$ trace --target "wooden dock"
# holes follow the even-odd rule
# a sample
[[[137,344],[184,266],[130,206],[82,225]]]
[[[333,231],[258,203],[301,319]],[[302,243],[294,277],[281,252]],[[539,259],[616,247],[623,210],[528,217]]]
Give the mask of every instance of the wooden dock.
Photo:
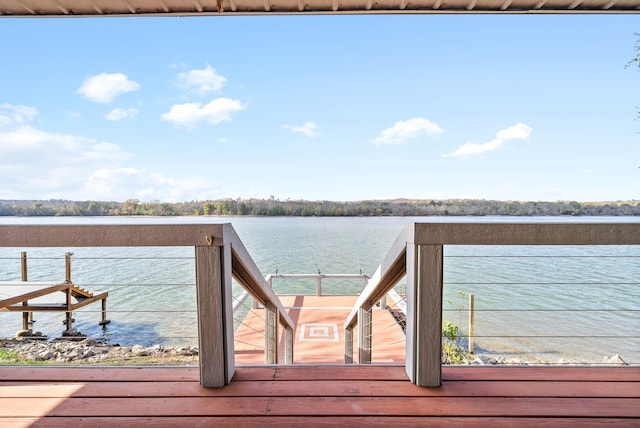
[[[284,366],[238,367],[230,384],[221,388],[200,387],[198,368],[72,368],[50,367],[0,367],[0,424],[3,428],[42,427],[211,427],[257,427],[270,426],[327,427],[386,426],[401,427],[429,426],[484,427],[603,427],[640,427],[640,367],[478,367],[444,366],[441,388],[423,388],[410,383],[402,366],[387,365],[357,366]]]
[[[65,314],[66,333],[72,332],[73,312],[85,306],[95,302],[102,301],[102,317],[100,322],[101,326],[110,322],[106,317],[106,300],[109,292],[95,294],[70,282],[51,282],[1,281],[0,286],[0,312],[10,311],[23,313],[23,332],[30,334],[31,323],[29,314],[33,312],[61,312]]]
[[[344,364],[344,344],[343,323],[357,300],[357,296],[285,296],[279,295],[281,302],[296,326],[294,333],[294,364]],[[372,312],[373,324],[372,350],[373,362],[380,364],[385,363],[405,363],[405,334],[387,309],[374,308]],[[264,316],[264,309],[258,308],[250,311],[236,330],[234,335],[235,365],[264,364]],[[282,338],[279,349],[279,361],[284,361],[284,343]],[[278,337],[283,338],[282,328]]]

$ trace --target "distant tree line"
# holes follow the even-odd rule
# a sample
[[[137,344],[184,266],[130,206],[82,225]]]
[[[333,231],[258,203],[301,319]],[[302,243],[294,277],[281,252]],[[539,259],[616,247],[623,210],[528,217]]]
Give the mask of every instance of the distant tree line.
[[[160,216],[226,216],[230,215],[245,216],[323,216],[334,217],[357,216],[640,216],[640,201],[593,202],[559,201],[553,202],[505,201],[461,199],[441,200],[374,200],[343,202],[332,201],[280,200],[272,197],[268,199],[227,199],[170,203],[156,201],[144,202],[134,199],[121,202],[52,200],[0,200],[0,216],[129,216],[133,215]]]

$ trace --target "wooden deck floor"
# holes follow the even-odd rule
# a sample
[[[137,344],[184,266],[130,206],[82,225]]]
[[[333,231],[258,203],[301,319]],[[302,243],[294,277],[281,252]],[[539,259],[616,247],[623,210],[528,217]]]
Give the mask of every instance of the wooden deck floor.
[[[296,325],[294,333],[294,364],[344,364],[344,343],[343,328],[344,322],[357,300],[357,296],[280,296],[281,302]],[[372,337],[372,363],[405,363],[405,335],[387,310],[375,308],[372,313],[372,328],[375,333]],[[235,365],[264,364],[264,309],[257,309],[249,312],[234,333]],[[284,361],[284,338],[279,345],[280,354],[279,361]],[[357,363],[357,334],[354,340],[354,357]],[[279,337],[283,338],[282,329]]]
[[[0,424],[3,428],[26,427],[46,427],[151,426],[155,427],[256,426],[392,426],[531,427],[535,426],[576,427],[610,426],[623,427],[640,427],[640,367],[604,368],[546,367],[443,367],[443,387],[434,389],[422,388],[410,384],[401,366],[305,366],[239,367],[230,385],[222,388],[206,389],[198,384],[198,368],[100,368],[0,367]]]

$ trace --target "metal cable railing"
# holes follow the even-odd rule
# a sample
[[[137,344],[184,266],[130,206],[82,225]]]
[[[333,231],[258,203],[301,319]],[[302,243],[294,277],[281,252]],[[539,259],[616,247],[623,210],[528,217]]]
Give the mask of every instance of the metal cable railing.
[[[640,364],[640,283],[633,280],[640,277],[640,248],[623,248],[624,251],[634,251],[635,255],[603,255],[583,254],[587,251],[601,252],[603,247],[563,247],[552,256],[536,254],[542,249],[534,247],[519,247],[511,250],[524,254],[489,254],[492,248],[478,247],[445,248],[444,267],[443,348],[443,364],[537,364],[552,365],[575,364],[599,364],[603,365]],[[555,269],[549,274],[533,271],[526,274],[533,280],[523,281],[475,281],[476,277],[485,277],[497,264],[504,259],[513,260],[507,267],[511,276],[521,277],[519,264],[522,260],[553,259],[561,265],[563,260],[580,261],[589,260],[589,270],[581,268],[579,278],[567,281],[565,272]],[[395,319],[395,323],[373,329],[370,340],[397,326],[404,327],[406,320],[406,301],[394,289],[404,290],[407,286],[401,282],[391,291],[384,301]],[[606,280],[584,280],[616,269],[621,258],[629,263],[616,281]],[[612,288],[621,296],[610,302],[585,305],[587,289],[591,296],[610,296]],[[371,363],[383,362],[375,357],[383,346],[405,344],[398,341],[371,345]],[[557,301],[568,292],[572,298],[559,305]],[[461,268],[455,263],[465,264],[467,258],[476,262]],[[607,247],[607,252],[616,251],[615,247]],[[531,307],[531,302],[540,302],[537,307]],[[595,261],[605,259],[607,266]],[[522,289],[529,291],[528,295],[522,295]],[[371,332],[371,326],[364,329]]]
[[[35,249],[36,256],[28,256],[26,252],[20,257],[6,255],[0,258],[0,271],[5,281],[18,280],[14,282],[0,282],[0,292],[19,294],[36,281],[49,280],[58,283],[72,282],[73,286],[92,294],[108,293],[105,302],[109,323],[98,325],[103,311],[99,303],[89,304],[72,311],[64,310],[65,296],[60,293],[49,293],[27,302],[39,310],[32,311],[26,328],[19,332],[20,337],[37,339],[43,349],[46,342],[58,342],[63,339],[77,344],[96,343],[103,351],[108,347],[120,364],[124,358],[147,364],[181,363],[176,359],[162,358],[177,349],[189,348],[195,358],[185,362],[197,362],[198,333],[193,272],[194,256],[180,255],[188,252],[189,248],[173,249],[171,257],[160,256],[157,249],[142,248],[132,249],[112,249],[108,252],[121,254],[116,256],[107,254],[104,248],[85,248],[75,254],[67,253],[67,258],[60,257],[61,249]],[[19,319],[13,311],[0,312],[0,337],[12,337],[19,328]],[[72,359],[73,363],[109,362],[107,355],[84,351],[83,358]],[[64,355],[55,355],[50,358],[57,363],[68,363]],[[84,295],[73,296],[74,303],[83,301]],[[5,248],[2,253],[18,253],[15,249]],[[155,358],[133,358],[153,353]],[[67,314],[71,319],[71,324],[67,327]],[[66,259],[72,266],[65,266]],[[135,346],[135,354],[129,350]]]
[[[33,311],[24,312],[22,330],[19,329],[19,318],[14,310],[0,312],[0,337],[13,337],[17,330],[20,341],[4,342],[12,351],[9,355],[18,355],[26,362],[65,364],[131,364],[152,365],[197,364],[198,358],[197,314],[195,300],[194,257],[188,255],[189,248],[173,248],[171,257],[164,257],[161,249],[140,248],[128,249],[85,248],[66,253],[60,248],[34,249],[29,253],[10,248],[2,248],[0,294],[5,296],[11,294],[18,295],[46,280],[52,283],[70,283],[72,310],[68,307],[64,293],[48,293],[25,301]],[[102,307],[98,301],[77,308],[89,295],[105,294]]]
[[[640,276],[640,227],[633,223],[504,223],[417,223],[408,225],[399,236],[345,323],[345,363],[353,362],[354,326],[358,325],[358,337],[363,338],[358,345],[359,363],[371,363],[375,349],[370,343],[376,332],[371,332],[371,308],[407,274],[407,308],[406,369],[412,381],[423,386],[439,386],[442,362],[467,363],[503,362],[514,364],[540,363],[549,364],[639,364],[638,352],[640,348],[639,289],[637,280]],[[462,297],[474,296],[469,307],[443,308],[443,301],[454,305],[456,292]],[[575,346],[613,355],[584,358],[585,351],[577,352]],[[497,248],[524,249],[523,253],[490,253]],[[467,330],[461,318],[464,312],[471,320]],[[580,249],[572,254],[561,253],[571,246]],[[564,356],[551,362],[551,355]],[[486,358],[468,359],[480,354]],[[469,338],[465,349],[462,341]],[[619,353],[626,353],[627,362]],[[589,315],[593,321],[582,316]]]
[[[632,349],[640,349],[638,334],[638,295],[640,227],[634,223],[504,223],[412,223],[407,226],[396,240],[376,273],[372,276],[345,322],[345,361],[353,362],[353,346],[357,343],[359,364],[376,361],[384,345],[400,343],[395,339],[380,345],[375,336],[393,330],[391,323],[378,325],[375,305],[395,287],[405,287],[406,365],[410,380],[422,386],[437,386],[440,381],[443,339],[443,319],[457,325],[458,331],[448,330],[444,335],[460,346],[466,335],[474,339],[474,356],[499,351],[493,339],[501,344],[513,341],[503,355],[546,353],[525,342],[534,338],[555,353],[556,341],[565,349],[570,341],[628,345]],[[293,322],[285,308],[264,278],[230,225],[129,225],[125,226],[0,226],[0,245],[9,248],[34,248],[34,263],[61,269],[60,258],[43,253],[54,246],[59,251],[74,250],[73,286],[89,288],[88,292],[70,287],[67,274],[51,286],[64,293],[66,304],[84,293],[110,293],[99,301],[109,301],[108,308],[74,307],[75,320],[65,319],[67,325],[83,326],[85,314],[93,318],[93,324],[106,312],[121,316],[129,312],[142,328],[126,332],[128,337],[152,341],[159,336],[157,323],[182,327],[162,337],[172,340],[197,338],[202,385],[219,386],[229,381],[234,371],[233,348],[253,341],[240,339],[234,344],[234,328],[243,326],[234,320],[233,307],[252,310],[240,293],[242,288],[263,308],[258,322],[264,326],[264,363],[293,362]],[[454,303],[459,292],[475,296],[474,312]],[[162,249],[157,256],[134,253],[123,253],[123,248]],[[587,314],[596,317],[596,323],[587,324],[582,318],[570,325],[566,322],[567,314],[575,318]],[[474,333],[465,332],[464,314],[474,314]],[[188,295],[192,306],[178,307],[177,295]],[[494,251],[523,247],[530,253],[516,254]],[[578,246],[580,252],[561,257],[569,244]],[[586,250],[594,244],[598,250],[606,249],[605,258]],[[633,365],[637,359],[624,351],[620,357]],[[135,297],[143,300],[141,308],[126,304]],[[15,259],[7,261],[12,270],[20,271]],[[126,276],[119,273],[123,266],[134,266]],[[91,248],[100,248],[98,255],[83,254]],[[398,312],[400,303],[382,305]],[[186,248],[195,249],[195,258],[183,252]],[[44,278],[29,274],[28,283]],[[0,281],[16,279],[3,272]],[[25,308],[13,307],[15,312],[32,312]],[[0,251],[0,263],[10,257]],[[526,304],[513,304],[520,296]],[[601,289],[593,295],[585,294],[596,288]],[[537,327],[552,328],[552,334]],[[594,274],[584,277],[589,268]],[[166,298],[164,307],[157,303]]]
[[[266,346],[265,326],[266,320],[264,307],[254,308],[253,299],[248,298],[248,293],[244,292],[237,296],[233,296],[234,306],[233,314],[234,328],[234,356],[236,365],[257,364],[262,364],[266,362],[264,357]]]
[[[458,327],[460,337],[456,342],[468,352],[473,352],[466,361],[482,363],[525,364],[640,364],[640,281],[640,247],[606,247],[607,254],[593,254],[603,252],[605,247],[540,247],[525,247],[507,248],[509,253],[491,248],[478,247],[445,249],[444,291],[445,297],[444,318]],[[458,299],[456,294],[461,292],[466,296],[473,294],[475,298],[473,314],[474,326],[467,322],[470,312],[466,299]],[[553,255],[539,254],[546,251]],[[467,254],[469,250],[478,254]]]

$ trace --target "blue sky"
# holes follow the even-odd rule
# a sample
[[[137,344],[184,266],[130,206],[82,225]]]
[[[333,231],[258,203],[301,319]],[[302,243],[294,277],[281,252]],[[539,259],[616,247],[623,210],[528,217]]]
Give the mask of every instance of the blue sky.
[[[550,201],[562,200],[599,201],[640,199],[640,120],[635,120],[640,102],[640,72],[624,66],[633,56],[640,15],[519,16],[513,15],[382,15],[378,16],[298,16],[41,19],[0,19],[1,60],[0,75],[0,199],[142,200],[181,201],[242,197],[346,201],[397,198],[438,199],[461,198]]]

